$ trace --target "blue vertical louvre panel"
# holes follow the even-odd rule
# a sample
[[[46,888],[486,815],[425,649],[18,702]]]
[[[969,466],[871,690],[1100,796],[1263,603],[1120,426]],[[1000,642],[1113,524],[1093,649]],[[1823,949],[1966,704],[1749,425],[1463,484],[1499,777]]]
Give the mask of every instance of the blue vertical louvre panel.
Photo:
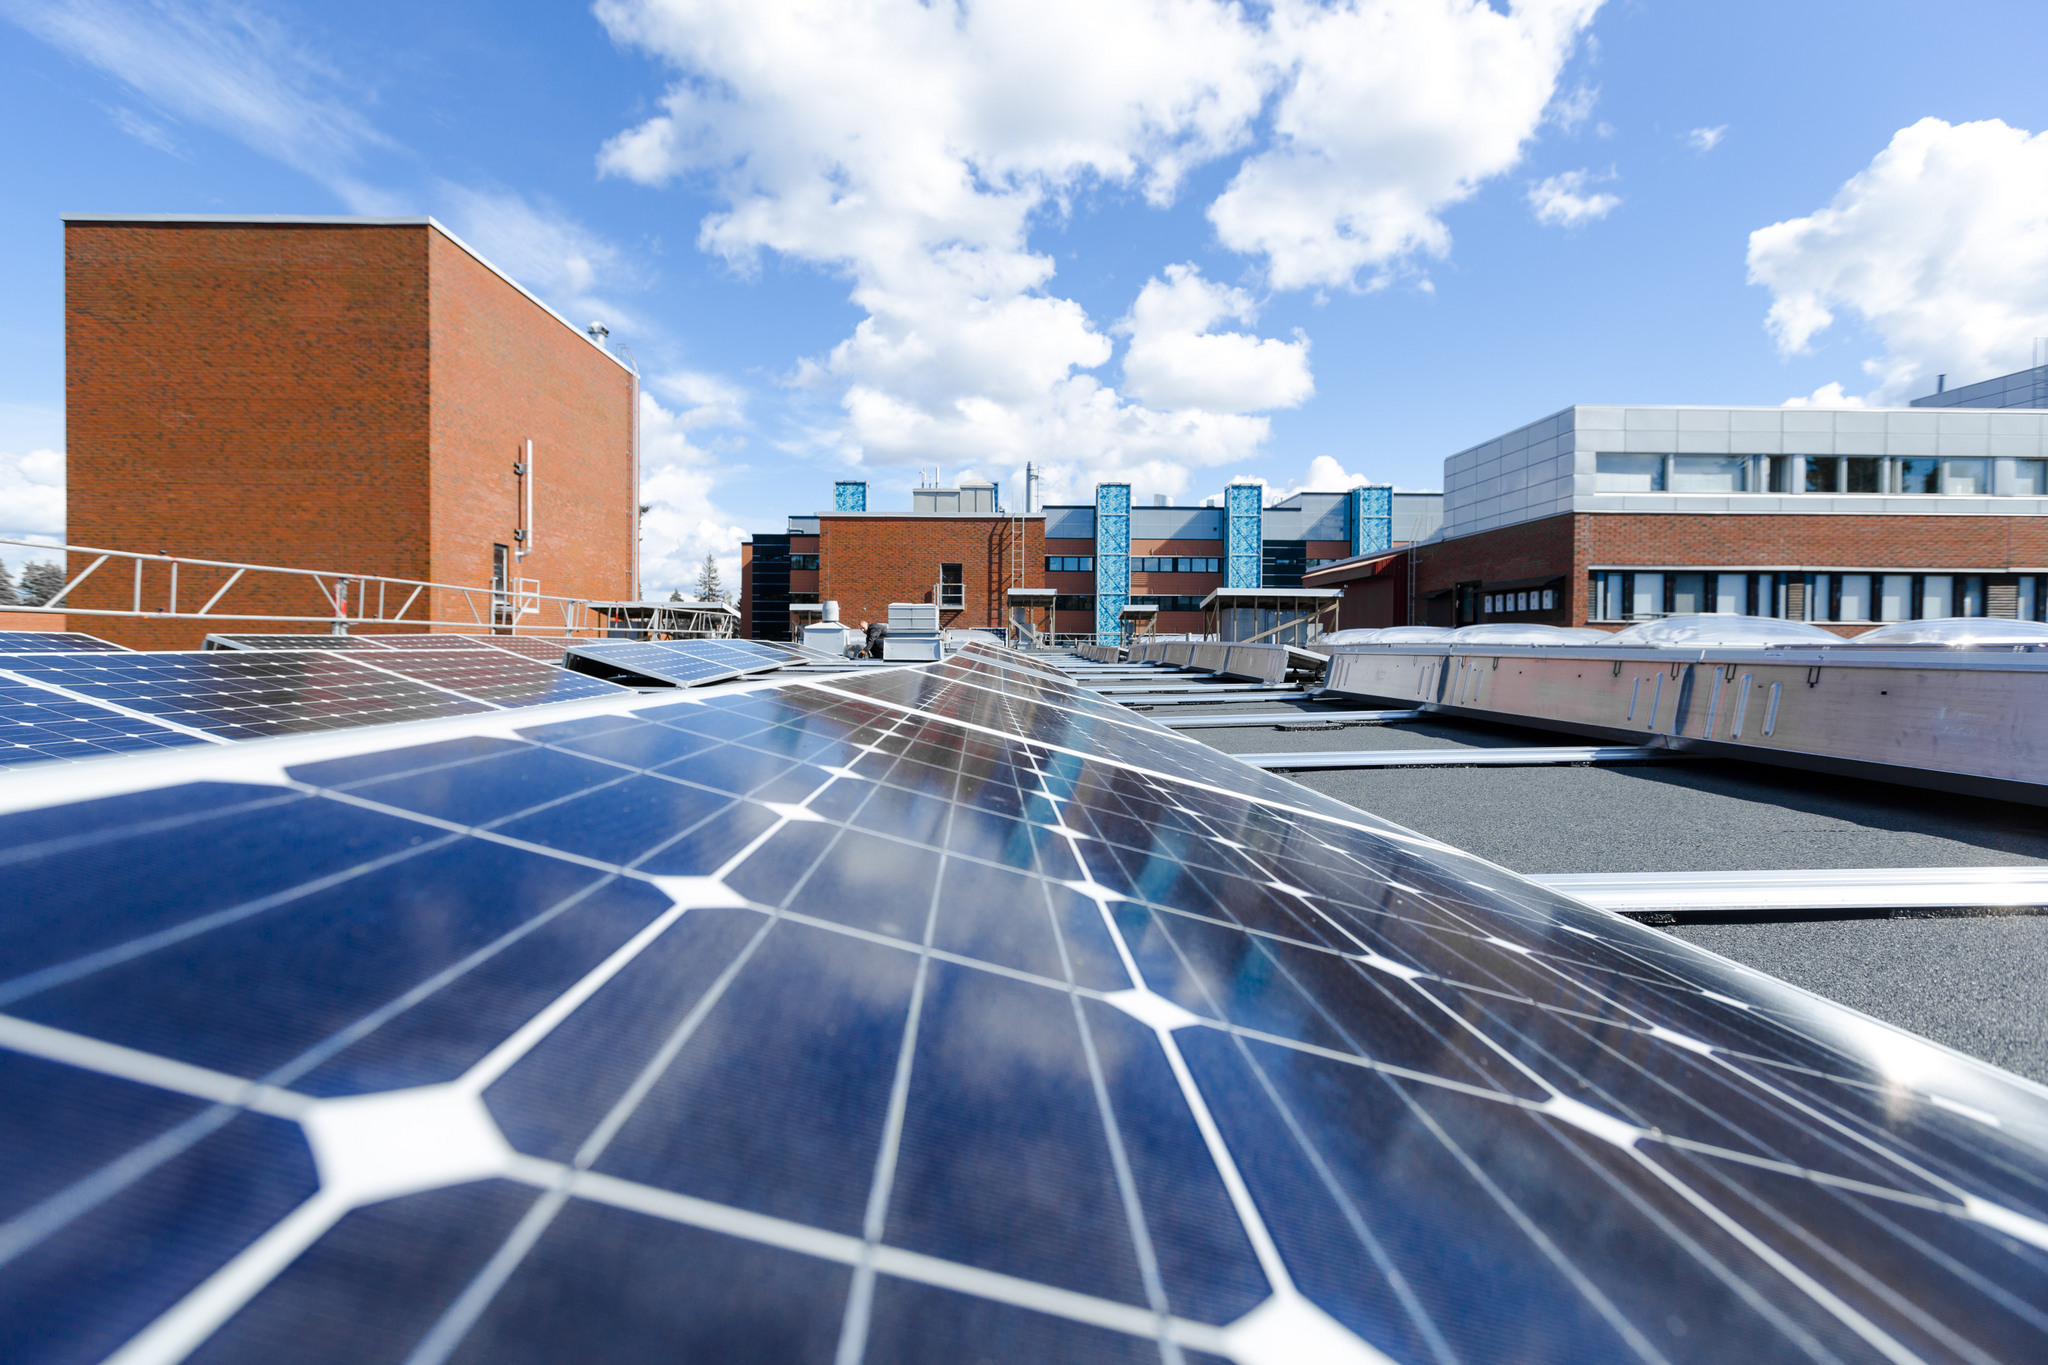
[[[835,481],[834,510],[840,512],[866,512],[867,486],[865,481],[843,481]]]
[[[1233,484],[1225,488],[1226,538],[1225,588],[1256,588],[1261,586],[1262,548],[1262,486],[1255,484]]]
[[[1127,483],[1097,484],[1095,563],[1096,641],[1100,644],[1115,644],[1121,640],[1120,615],[1129,598],[1130,508],[1130,487]]]
[[[1352,554],[1360,555],[1389,550],[1392,546],[1392,488],[1387,486],[1368,486],[1351,489],[1350,504],[1350,533]]]

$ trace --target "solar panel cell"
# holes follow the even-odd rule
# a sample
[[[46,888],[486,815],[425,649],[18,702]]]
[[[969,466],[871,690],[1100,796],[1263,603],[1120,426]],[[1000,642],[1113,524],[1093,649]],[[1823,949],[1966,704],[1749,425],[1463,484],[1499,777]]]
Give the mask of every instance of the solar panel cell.
[[[128,652],[124,647],[84,633],[0,630],[0,653],[95,652]]]
[[[27,683],[0,670],[0,766],[60,761],[205,743],[201,737]]]
[[[435,648],[394,650],[378,656],[363,655],[364,664],[445,690],[506,707],[531,706],[617,694],[619,689],[613,684],[492,650]]]
[[[9,670],[28,679],[230,739],[473,713],[487,709],[483,704],[356,665],[348,659],[325,653],[283,651],[84,654],[68,656],[15,656]]]
[[[291,775],[326,796],[264,794],[272,809],[187,787],[98,807],[0,816],[0,851],[85,912],[0,925],[0,1047],[119,1089],[145,1079],[186,1109],[113,1109],[119,1132],[20,1191],[0,1165],[0,1194],[49,1213],[50,1234],[0,1270],[0,1338],[35,1359],[75,1332],[99,1359],[154,1323],[225,1359],[304,1330],[337,1358],[493,1359],[748,1357],[1280,1360],[2034,1359],[2047,1347],[2048,1101],[2023,1084],[1161,733],[924,671],[935,715],[807,684],[393,752],[298,764]],[[186,1172],[147,1154],[199,1098],[298,1141]],[[151,1196],[206,1233],[178,1243],[152,1204],[67,1212],[116,1159],[145,1167]],[[297,1259],[250,1251],[312,1192],[292,1115],[317,1141],[320,1189]],[[390,1117],[356,1139],[320,1105],[368,1092]],[[70,887],[51,841],[74,830],[95,873]],[[399,1286],[364,1258],[425,1255],[445,1257]],[[188,1296],[233,1257],[239,1295]],[[158,876],[200,846],[211,881]]]

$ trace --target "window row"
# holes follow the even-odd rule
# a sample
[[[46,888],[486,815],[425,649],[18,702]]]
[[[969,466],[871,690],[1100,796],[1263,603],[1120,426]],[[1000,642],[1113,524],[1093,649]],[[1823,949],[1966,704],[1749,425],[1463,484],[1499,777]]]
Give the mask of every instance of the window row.
[[[1591,574],[1590,620],[1601,621],[1641,620],[1679,614],[1736,614],[1822,622],[1858,623],[1983,616],[2048,620],[2048,576],[1983,573],[1815,573],[1793,572],[1729,573],[1666,571],[1604,571]]]
[[[820,557],[818,553],[794,553],[789,556],[789,568],[794,571],[801,570],[818,570],[820,566]]]
[[[1217,574],[1221,572],[1221,559],[1217,557],[1134,557],[1129,561],[1132,572],[1163,573],[1200,573]]]
[[[1595,491],[1619,493],[1833,493],[2048,496],[2048,460],[2013,459],[2007,488],[1996,488],[1996,462],[1987,458],[1963,458],[1611,454],[1597,455]]]
[[[1203,608],[1204,594],[1183,594],[1179,595],[1135,595],[1128,598],[1131,605],[1155,605],[1160,612],[1200,612]]]
[[[1489,617],[1543,611],[1552,611],[1556,609],[1558,594],[1554,588],[1503,593],[1491,593],[1482,595],[1482,612]]]
[[[1092,572],[1094,565],[1093,556],[1047,556],[1045,563],[1046,572]]]

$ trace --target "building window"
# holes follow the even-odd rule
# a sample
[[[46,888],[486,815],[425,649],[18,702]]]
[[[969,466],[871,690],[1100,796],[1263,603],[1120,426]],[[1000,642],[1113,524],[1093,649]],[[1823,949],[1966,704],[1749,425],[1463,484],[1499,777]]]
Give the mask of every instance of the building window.
[[[1203,596],[1191,594],[1177,595],[1137,595],[1129,599],[1131,605],[1155,605],[1161,613],[1176,612],[1198,612],[1202,611]]]
[[[1884,460],[1872,457],[1806,457],[1804,489],[1810,493],[1877,493],[1882,491],[1882,471]]]
[[[939,585],[939,604],[942,609],[952,610],[963,609],[965,605],[963,565],[959,564],[942,564]]]
[[[1047,556],[1045,563],[1046,572],[1092,572],[1094,567],[1093,558],[1089,556]]]
[[[821,596],[816,592],[791,591],[788,595],[788,601],[792,604],[818,604]]]
[[[1793,492],[1791,471],[1793,456],[1769,456],[1768,460],[1767,473],[1767,491],[1771,493],[1789,493]]]
[[[492,577],[491,581],[493,620],[495,625],[504,626],[513,623],[512,608],[509,596],[509,546],[502,544],[493,544]]]
[[[814,571],[820,569],[820,556],[816,553],[794,553],[789,556],[789,567],[793,570],[809,570]]]
[[[1216,574],[1221,572],[1221,560],[1216,557],[1185,557],[1140,556],[1131,558],[1130,565],[1132,572],[1161,573],[1201,573]]]
[[[1934,494],[1941,491],[1939,483],[1939,460],[1911,458],[1897,460],[1894,465],[1895,473],[1894,491],[1903,494]]]
[[[1660,455],[1626,454],[1603,454],[1596,456],[1596,492],[1662,492],[1665,488],[1664,456]]]
[[[1085,612],[1092,616],[1095,610],[1095,598],[1093,594],[1057,594],[1054,599],[1054,610],[1060,612]]]
[[[1984,496],[1990,493],[1990,461],[1985,459],[1949,459],[1941,461],[1940,490],[1943,494]]]
[[[2014,477],[2012,493],[2017,496],[2039,496],[2048,495],[2048,461],[2038,460],[2016,460],[2014,464]]]
[[[1737,493],[1747,491],[1748,458],[1740,456],[1700,455],[1678,455],[1672,457],[1671,491],[1683,493]]]
[[[1837,458],[1824,458],[1808,457],[1805,462],[1805,491],[1809,493],[1831,493],[1842,491],[1839,481],[1841,461]]]

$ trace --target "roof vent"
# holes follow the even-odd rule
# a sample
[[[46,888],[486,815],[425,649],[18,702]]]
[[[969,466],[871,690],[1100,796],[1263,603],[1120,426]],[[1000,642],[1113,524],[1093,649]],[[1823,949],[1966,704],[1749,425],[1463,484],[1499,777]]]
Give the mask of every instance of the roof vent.
[[[607,349],[607,339],[609,335],[609,329],[602,321],[594,320],[588,326],[586,330],[591,339],[602,349]]]

